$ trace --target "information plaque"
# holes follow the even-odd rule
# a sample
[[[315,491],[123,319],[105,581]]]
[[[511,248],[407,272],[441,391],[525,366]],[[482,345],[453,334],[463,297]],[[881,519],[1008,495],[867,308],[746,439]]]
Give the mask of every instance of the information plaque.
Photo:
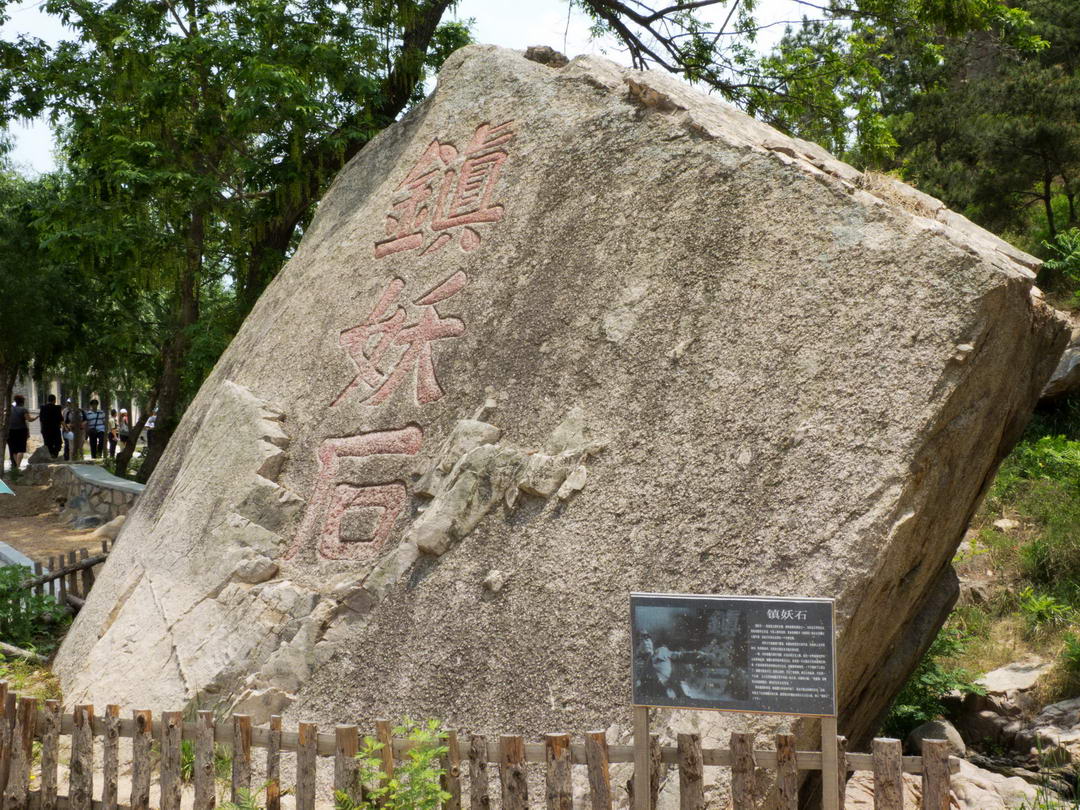
[[[631,614],[633,657],[633,704],[639,706],[690,708],[830,717],[836,715],[834,639],[834,605],[832,599],[742,597],[631,593]]]

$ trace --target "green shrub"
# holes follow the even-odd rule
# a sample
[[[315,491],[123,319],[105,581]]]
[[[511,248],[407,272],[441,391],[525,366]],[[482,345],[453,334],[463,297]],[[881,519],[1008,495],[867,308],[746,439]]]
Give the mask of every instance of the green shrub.
[[[1021,589],[1019,596],[1019,609],[1027,630],[1033,636],[1040,636],[1067,625],[1075,613],[1071,607],[1048,594],[1036,592],[1031,586]]]
[[[0,566],[0,638],[13,645],[46,653],[52,652],[71,620],[68,611],[48,595],[37,595],[31,590],[21,587],[22,583],[33,576],[31,569],[21,566]]]
[[[1064,288],[1075,292],[1080,285],[1080,229],[1072,228],[1066,231],[1059,233],[1051,240],[1042,242],[1050,258],[1044,263],[1044,268],[1053,274],[1050,280],[1055,286]]]
[[[260,790],[254,791],[243,788],[238,789],[238,795],[239,801],[235,802],[230,801],[222,803],[219,810],[263,810],[258,800],[258,796],[266,790],[265,784]]]
[[[215,744],[213,751],[213,765],[215,778],[219,780],[226,780],[231,777],[232,761],[230,750],[226,746]],[[194,741],[184,739],[181,743],[181,759],[180,770],[182,782],[193,782],[196,762]]]
[[[1001,466],[990,495],[997,503],[1018,495],[1025,482],[1044,480],[1056,482],[1069,490],[1080,494],[1080,441],[1072,440],[1063,435],[1051,435],[1033,436],[1029,429],[1028,436],[1019,442]]]
[[[1080,639],[1072,632],[1064,633],[1063,640],[1063,648],[1060,654],[1060,661],[1063,669],[1069,674],[1075,676],[1080,674]]]
[[[932,643],[926,654],[894,700],[882,728],[882,735],[904,739],[915,727],[945,714],[944,697],[955,691],[965,694],[984,694],[983,688],[973,681],[975,676],[964,668],[948,665],[948,659],[954,659],[964,652],[969,636],[961,630],[947,627],[942,629]]]
[[[393,736],[404,736],[415,745],[407,751],[407,759],[396,768],[393,776],[388,779],[382,768],[381,750],[384,746],[372,737],[365,737],[363,748],[356,756],[358,766],[356,793],[360,794],[359,801],[340,791],[335,793],[335,810],[435,810],[451,796],[442,789],[440,779],[446,772],[439,766],[440,758],[449,750],[443,743],[445,736],[438,721],[434,720],[418,723],[406,717],[401,725],[393,730]]]

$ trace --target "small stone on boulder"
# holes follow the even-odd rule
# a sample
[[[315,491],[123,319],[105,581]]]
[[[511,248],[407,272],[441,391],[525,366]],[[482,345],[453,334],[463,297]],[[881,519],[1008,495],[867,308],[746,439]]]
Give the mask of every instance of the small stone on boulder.
[[[232,578],[236,581],[248,584],[257,584],[271,579],[278,573],[278,565],[268,557],[259,555],[254,557],[241,560],[234,569]]]
[[[565,55],[548,46],[531,46],[526,49],[525,58],[531,61],[546,65],[553,68],[561,68],[567,65],[569,61]]]
[[[496,593],[502,590],[506,583],[508,577],[502,572],[493,568],[487,575],[483,581],[483,587],[490,592]]]

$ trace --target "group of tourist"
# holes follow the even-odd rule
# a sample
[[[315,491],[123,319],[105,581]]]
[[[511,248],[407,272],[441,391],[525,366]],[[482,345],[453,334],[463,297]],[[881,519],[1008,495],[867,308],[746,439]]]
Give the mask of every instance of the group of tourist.
[[[30,423],[40,419],[42,439],[53,458],[59,457],[62,449],[64,460],[81,460],[84,456],[84,444],[89,444],[91,458],[115,458],[118,443],[125,445],[130,441],[131,425],[127,409],[112,409],[107,413],[99,408],[100,402],[96,399],[91,399],[89,409],[83,409],[69,398],[63,408],[58,404],[56,395],[50,394],[38,413],[34,414],[25,407],[25,396],[19,395],[14,396],[9,420],[8,447],[14,467],[18,468],[27,449]],[[154,417],[147,421],[147,441],[152,432]]]

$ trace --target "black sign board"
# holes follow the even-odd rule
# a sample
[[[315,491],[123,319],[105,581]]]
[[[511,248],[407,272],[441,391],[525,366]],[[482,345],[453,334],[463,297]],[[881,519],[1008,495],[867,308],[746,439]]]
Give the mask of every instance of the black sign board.
[[[836,715],[833,599],[822,599],[704,596],[668,594],[631,594],[631,613],[633,656],[633,704],[639,706],[671,707],[832,717]]]

